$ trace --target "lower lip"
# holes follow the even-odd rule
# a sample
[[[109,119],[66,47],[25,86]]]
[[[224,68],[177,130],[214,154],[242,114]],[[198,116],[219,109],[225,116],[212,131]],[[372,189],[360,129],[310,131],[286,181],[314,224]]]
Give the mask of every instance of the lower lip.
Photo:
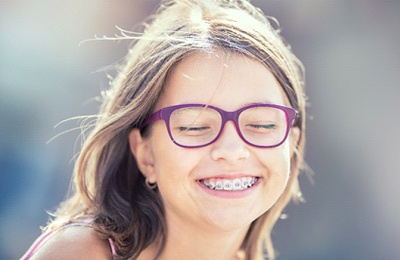
[[[261,178],[259,178],[256,183],[255,183],[250,187],[246,189],[242,190],[238,190],[234,191],[235,190],[230,191],[220,190],[214,190],[207,187],[202,184],[198,181],[197,182],[201,189],[205,191],[207,193],[213,196],[215,196],[221,198],[233,199],[242,198],[247,196],[251,193],[257,188],[261,181]]]

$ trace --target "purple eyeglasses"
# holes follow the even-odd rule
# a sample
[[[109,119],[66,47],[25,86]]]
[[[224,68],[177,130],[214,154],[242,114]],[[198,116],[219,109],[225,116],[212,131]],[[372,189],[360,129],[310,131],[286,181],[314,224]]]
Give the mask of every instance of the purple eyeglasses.
[[[281,145],[287,138],[290,128],[293,124],[297,114],[296,110],[292,108],[273,104],[252,104],[244,107],[232,112],[225,111],[219,108],[213,106],[202,104],[183,104],[163,108],[149,116],[140,127],[141,131],[147,126],[161,119],[165,121],[168,133],[171,139],[176,145],[186,148],[197,148],[209,145],[217,140],[221,134],[225,124],[229,121],[234,122],[238,134],[244,142],[255,147],[262,148],[272,148]]]

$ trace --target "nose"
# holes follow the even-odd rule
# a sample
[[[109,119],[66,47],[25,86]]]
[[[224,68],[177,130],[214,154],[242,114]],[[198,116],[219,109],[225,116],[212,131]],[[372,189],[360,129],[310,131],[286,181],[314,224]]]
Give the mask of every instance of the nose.
[[[238,162],[244,159],[246,159],[250,156],[250,152],[246,144],[241,138],[235,125],[232,121],[228,121],[223,128],[221,133],[219,137],[212,146],[211,156],[213,160],[224,160],[231,163]]]

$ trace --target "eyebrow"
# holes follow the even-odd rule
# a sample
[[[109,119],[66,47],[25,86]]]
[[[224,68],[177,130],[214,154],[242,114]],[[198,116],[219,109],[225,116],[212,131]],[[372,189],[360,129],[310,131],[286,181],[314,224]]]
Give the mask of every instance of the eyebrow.
[[[253,105],[268,104],[276,104],[276,102],[272,102],[269,100],[265,100],[263,101],[255,102],[245,103],[241,104],[241,108],[242,107]]]

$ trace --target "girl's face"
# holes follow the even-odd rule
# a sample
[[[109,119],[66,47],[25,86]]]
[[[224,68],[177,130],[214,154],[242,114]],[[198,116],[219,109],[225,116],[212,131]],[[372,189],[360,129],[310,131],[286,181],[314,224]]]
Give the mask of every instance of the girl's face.
[[[138,130],[132,130],[129,139],[131,150],[135,157],[141,171],[151,183],[156,182],[164,205],[167,224],[179,223],[179,225],[206,230],[218,230],[231,231],[246,228],[257,218],[269,209],[277,200],[285,189],[289,177],[291,157],[300,132],[296,127],[290,130],[289,136],[283,144],[274,148],[258,148],[248,145],[240,138],[233,122],[228,121],[218,139],[210,145],[199,148],[182,148],[173,143],[168,134],[165,121],[159,120],[153,123],[150,135],[143,139]],[[227,111],[234,111],[252,103],[269,103],[288,106],[288,101],[281,88],[271,72],[259,62],[237,53],[228,54],[218,50],[213,53],[195,53],[182,60],[174,69],[156,106],[156,110],[173,105],[194,103],[211,105]],[[229,182],[234,183],[239,181],[243,184],[246,180],[255,182],[253,186],[235,190],[216,190],[208,188],[205,183]]]

